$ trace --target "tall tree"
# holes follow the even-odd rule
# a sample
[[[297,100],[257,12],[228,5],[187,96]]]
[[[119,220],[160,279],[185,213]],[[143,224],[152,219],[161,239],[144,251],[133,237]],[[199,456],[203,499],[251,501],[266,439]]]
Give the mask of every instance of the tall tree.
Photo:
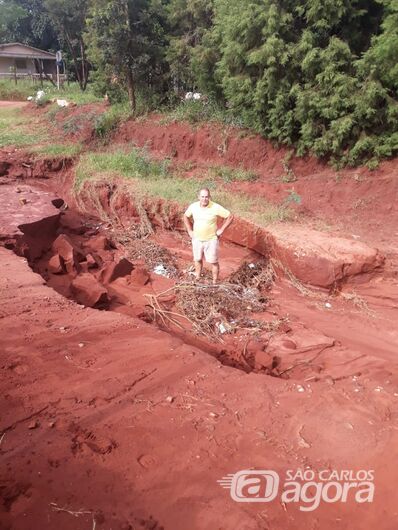
[[[43,0],[3,0],[0,4],[0,25],[2,28],[2,33],[0,37],[3,42],[21,42],[42,49],[51,49],[56,50],[59,45],[50,20],[43,4]]]
[[[161,22],[162,10],[162,2],[146,0],[92,0],[88,21],[87,37],[89,44],[89,58],[105,78],[105,84],[121,84],[126,87],[132,111],[136,111],[136,90],[139,85],[153,88],[162,76],[163,50],[165,44],[163,27]]]
[[[88,2],[87,0],[44,0],[44,4],[53,26],[58,33],[60,41],[65,43],[72,59],[80,88],[84,91],[86,88],[89,76],[89,65],[86,55],[86,46],[84,37],[84,33],[86,26],[86,21]]]
[[[169,45],[167,49],[167,59],[169,63],[174,86],[177,90],[186,89],[196,89],[200,84],[200,76],[196,75],[198,72],[195,68],[195,53],[197,53],[208,30],[212,27],[213,9],[214,0],[170,0],[167,9],[167,15],[169,38]]]
[[[3,40],[7,40],[7,36],[10,32],[10,28],[22,17],[26,16],[26,11],[12,2],[6,2],[3,0],[0,3],[0,42]]]
[[[214,0],[214,22],[209,43],[217,48],[218,59],[205,65],[208,90],[214,90],[214,79],[232,111],[241,116],[247,125],[256,129],[267,137],[286,144],[297,146],[300,153],[311,151],[318,156],[334,157],[349,163],[357,163],[374,155],[398,151],[396,136],[398,124],[393,110],[398,105],[388,100],[387,85],[392,82],[395,74],[394,52],[397,21],[392,5],[397,4],[398,0],[316,0],[253,0],[246,4],[238,0]],[[373,34],[379,31],[380,19],[385,33],[372,41],[375,55],[383,59],[379,67],[379,84],[370,78],[359,74],[358,57],[367,51]],[[382,1],[389,5],[389,19],[380,5]],[[373,65],[377,62],[373,58],[369,60]],[[214,75],[209,75],[209,65]]]

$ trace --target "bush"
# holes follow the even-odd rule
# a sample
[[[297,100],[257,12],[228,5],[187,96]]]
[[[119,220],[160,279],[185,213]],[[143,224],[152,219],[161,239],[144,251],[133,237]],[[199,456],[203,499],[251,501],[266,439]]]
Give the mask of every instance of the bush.
[[[125,102],[113,105],[109,109],[103,113],[97,116],[95,120],[94,127],[95,135],[99,138],[105,139],[109,138],[110,134],[118,127],[121,122],[128,119],[131,115],[131,110],[129,104]]]

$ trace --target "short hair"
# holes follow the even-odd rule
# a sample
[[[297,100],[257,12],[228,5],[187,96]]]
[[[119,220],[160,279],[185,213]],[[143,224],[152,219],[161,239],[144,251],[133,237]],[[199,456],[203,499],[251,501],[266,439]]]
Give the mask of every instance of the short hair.
[[[207,192],[209,195],[210,197],[211,193],[209,189],[210,188],[205,187],[203,188],[201,188],[198,193],[198,195],[200,195],[202,191],[207,191]]]

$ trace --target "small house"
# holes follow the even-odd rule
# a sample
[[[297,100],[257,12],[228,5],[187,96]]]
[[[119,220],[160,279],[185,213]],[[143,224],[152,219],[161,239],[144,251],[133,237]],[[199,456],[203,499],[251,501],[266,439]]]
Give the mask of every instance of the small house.
[[[6,77],[28,78],[47,77],[54,78],[56,73],[56,55],[50,52],[41,50],[21,43],[8,43],[4,44],[0,44],[0,79]]]

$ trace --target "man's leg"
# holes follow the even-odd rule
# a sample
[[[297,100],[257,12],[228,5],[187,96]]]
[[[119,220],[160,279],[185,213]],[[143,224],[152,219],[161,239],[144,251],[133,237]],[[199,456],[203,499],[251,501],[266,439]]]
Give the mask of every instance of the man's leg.
[[[218,250],[219,244],[218,239],[214,239],[207,242],[204,249],[205,258],[207,262],[211,264],[212,272],[213,284],[217,284],[219,277],[219,271]]]
[[[196,279],[200,279],[201,273],[202,273],[203,261],[203,243],[195,238],[193,238],[192,241],[193,256],[195,269],[195,275]]]
[[[213,284],[217,284],[218,283],[219,273],[219,264],[218,262],[216,263],[212,263],[212,272]]]
[[[196,261],[196,259],[194,263],[195,267],[195,275],[196,279],[200,279],[200,278],[202,271],[203,264],[202,260],[200,261]]]

